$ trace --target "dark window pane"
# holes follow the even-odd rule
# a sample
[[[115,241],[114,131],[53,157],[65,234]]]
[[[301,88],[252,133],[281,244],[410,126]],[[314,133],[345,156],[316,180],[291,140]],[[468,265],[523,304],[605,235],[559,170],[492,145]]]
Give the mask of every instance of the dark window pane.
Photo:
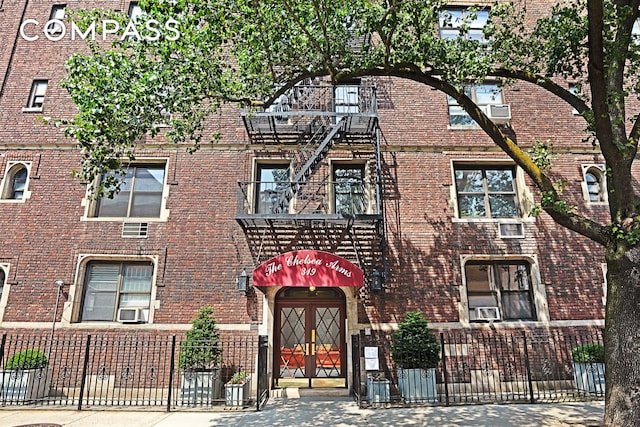
[[[334,170],[335,209],[337,214],[359,214],[366,213],[366,203],[364,187],[364,166],[337,166]]]
[[[528,292],[506,292],[502,294],[502,306],[504,319],[508,320],[513,319],[521,319],[523,320],[534,319],[532,308]]]
[[[82,321],[95,320],[112,321],[114,316],[120,267],[119,264],[91,264],[88,269],[83,304]]]
[[[463,193],[483,193],[484,191],[482,170],[455,170],[456,181],[457,191]]]
[[[491,217],[498,218],[517,217],[519,216],[517,207],[516,205],[515,196],[509,195],[489,195],[489,199],[491,212]]]
[[[487,183],[487,187],[490,192],[514,192],[513,178],[514,179],[512,170],[487,170],[486,173]]]
[[[22,199],[24,197],[24,193],[26,186],[27,177],[28,173],[26,168],[22,168],[16,172],[13,177],[12,189],[10,198],[16,200]]]
[[[486,209],[485,205],[484,196],[474,196],[464,195],[459,197],[459,202],[460,216],[465,217],[471,217],[486,216]]]
[[[289,176],[289,165],[260,165],[258,171],[258,182],[256,200],[256,213],[266,214],[281,213],[288,213],[288,206],[286,192],[290,189]]]
[[[96,216],[103,217],[159,217],[161,211],[163,190],[165,171],[164,166],[136,166],[128,169],[121,190],[110,199],[107,197],[100,199]],[[117,176],[114,172],[112,176]]]

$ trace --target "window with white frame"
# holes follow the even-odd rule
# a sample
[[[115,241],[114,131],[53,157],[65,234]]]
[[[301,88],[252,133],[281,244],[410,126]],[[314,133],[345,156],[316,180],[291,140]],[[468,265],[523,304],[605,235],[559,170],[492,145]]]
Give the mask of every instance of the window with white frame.
[[[4,200],[21,201],[27,199],[29,194],[28,189],[29,165],[25,163],[18,162],[16,163],[9,163],[5,177],[1,197]]]
[[[255,213],[260,214],[268,214],[289,213],[289,190],[291,190],[291,186],[289,178],[290,168],[289,163],[258,163],[256,170],[257,174],[255,200]]]
[[[166,172],[166,163],[139,164],[133,163],[128,165],[124,179],[119,192],[115,193],[111,198],[106,196],[99,199],[96,203],[93,217],[134,218],[159,218],[163,210]],[[121,178],[116,170],[108,174],[115,178]]]
[[[51,21],[55,20],[59,21],[63,21],[65,17],[65,12],[66,4],[60,4],[58,5],[53,5],[52,8],[49,20]],[[46,30],[50,35],[62,33],[63,29],[61,24],[57,22],[49,22],[48,27],[47,25]]]
[[[501,88],[496,83],[486,83],[478,85],[467,86],[464,93],[477,104],[480,108],[490,105],[498,105],[503,104],[503,100]],[[476,126],[477,124],[465,110],[458,103],[453,97],[447,96],[448,102],[449,126],[460,127]]]
[[[334,94],[335,112],[341,114],[356,113],[360,112],[359,97],[359,85],[338,85],[334,87]]]
[[[454,172],[458,212],[460,218],[516,218],[521,217],[517,195],[515,166],[509,165],[454,163]]]
[[[583,177],[583,183],[582,183],[584,199],[589,203],[602,203],[607,202],[606,180],[605,169],[605,165],[582,165]]]
[[[38,111],[42,111],[44,101],[47,88],[48,82],[47,80],[34,80],[31,89],[27,103],[26,108],[28,110]]]
[[[492,320],[537,320],[536,309],[534,303],[532,276],[530,263],[523,260],[503,260],[499,261],[469,261],[465,263],[465,281],[469,313],[469,320],[473,321]]]
[[[472,40],[478,41],[482,43],[487,43],[483,33],[483,29],[487,24],[489,17],[489,9],[484,9],[476,10],[464,7],[448,7],[440,12],[439,21],[440,33],[440,37],[444,39],[456,39],[462,37]]]
[[[353,164],[335,163],[333,169],[334,212],[337,214],[358,215],[367,213],[368,203],[365,181],[365,164]]]
[[[150,262],[129,262],[91,261],[86,266],[86,271],[83,286],[80,321],[114,321],[118,319],[118,311],[122,309],[140,310],[142,314],[140,320],[147,320],[150,305],[154,265]]]

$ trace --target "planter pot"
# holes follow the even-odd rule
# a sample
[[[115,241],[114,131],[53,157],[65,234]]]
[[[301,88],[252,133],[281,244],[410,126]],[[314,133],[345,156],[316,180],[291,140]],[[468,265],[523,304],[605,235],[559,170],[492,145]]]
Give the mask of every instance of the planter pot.
[[[221,399],[222,389],[222,382],[220,378],[220,369],[215,369],[208,371],[183,371],[181,381],[181,395],[182,403],[191,404],[209,404],[218,399]]]
[[[375,381],[371,378],[367,378],[367,394],[368,400],[370,404],[377,403],[390,403],[390,380],[377,380]]]
[[[246,381],[242,384],[225,384],[225,405],[231,407],[243,407],[249,401],[250,391],[250,381]]]
[[[27,401],[39,399],[48,396],[51,383],[51,371],[47,368],[41,369],[19,370],[6,370],[0,371],[0,395],[2,400],[11,401]]]
[[[436,383],[436,368],[422,369],[408,369],[398,368],[398,385],[401,395],[406,403],[438,402]]]
[[[605,371],[603,363],[573,363],[574,378],[575,380],[576,386],[579,391],[597,394],[603,394],[605,390]]]

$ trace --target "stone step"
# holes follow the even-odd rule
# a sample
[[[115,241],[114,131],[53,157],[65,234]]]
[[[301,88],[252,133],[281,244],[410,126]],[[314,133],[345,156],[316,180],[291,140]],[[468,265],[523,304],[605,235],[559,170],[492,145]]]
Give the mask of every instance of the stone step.
[[[349,390],[345,388],[309,388],[288,387],[282,388],[272,389],[270,395],[273,398],[289,398],[312,397],[348,397],[350,394]]]

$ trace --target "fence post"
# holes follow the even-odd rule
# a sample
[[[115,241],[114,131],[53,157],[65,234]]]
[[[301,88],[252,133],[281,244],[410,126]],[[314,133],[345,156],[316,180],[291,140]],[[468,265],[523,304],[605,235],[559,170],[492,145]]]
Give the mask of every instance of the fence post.
[[[522,331],[523,341],[524,347],[525,367],[527,375],[528,384],[530,396],[530,403],[535,403],[533,387],[532,380],[528,350],[528,345],[526,337],[526,331]]]
[[[6,333],[7,332],[3,333],[1,342],[0,343],[0,361],[1,363],[4,359],[4,352],[6,341],[7,335]]]
[[[268,374],[267,364],[268,362],[268,336],[264,335],[258,335],[258,349],[257,372],[258,376],[257,380],[256,395],[256,411],[260,411],[264,406],[268,400],[269,395]]]
[[[362,379],[360,375],[360,356],[361,352],[360,345],[360,336],[357,334],[352,334],[352,370],[353,368],[352,377],[352,389],[354,394],[356,395],[358,407],[361,408],[362,398],[362,387],[361,385]]]
[[[6,342],[7,335],[6,332],[2,334],[2,339],[0,343],[0,367],[4,366],[3,360],[4,362],[4,354]],[[5,385],[3,380],[2,386],[0,389],[0,396],[2,396],[2,402],[3,406],[6,401],[6,396],[4,392]]]
[[[448,378],[448,373],[446,365],[446,358],[445,345],[444,336],[442,332],[440,332],[441,350],[441,357],[443,373],[445,393],[445,401],[447,407],[450,403],[449,401]]]
[[[79,394],[78,411],[82,410],[82,402],[84,394],[84,391],[86,383],[86,377],[88,369],[90,344],[91,340],[91,336],[90,333],[87,337],[87,342],[85,348],[85,352],[83,364],[83,368]]]
[[[169,383],[168,398],[167,405],[167,412],[171,411],[172,396],[174,379],[175,361],[176,339],[175,333],[172,337],[172,342],[170,356],[170,360]]]

